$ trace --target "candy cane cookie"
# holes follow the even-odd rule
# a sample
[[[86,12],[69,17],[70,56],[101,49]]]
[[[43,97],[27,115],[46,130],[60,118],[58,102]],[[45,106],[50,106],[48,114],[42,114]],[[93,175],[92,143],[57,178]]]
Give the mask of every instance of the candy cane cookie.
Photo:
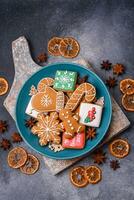
[[[54,79],[50,78],[51,77],[47,77],[42,79],[41,79],[38,84],[37,88],[39,92],[43,92],[44,91],[46,86],[52,86],[54,82]]]
[[[65,109],[70,109],[68,110],[74,111],[80,102],[83,96],[85,95],[85,99],[87,103],[92,102],[96,95],[96,90],[94,86],[92,84],[88,83],[83,83],[77,87],[71,96],[67,103],[65,107]]]

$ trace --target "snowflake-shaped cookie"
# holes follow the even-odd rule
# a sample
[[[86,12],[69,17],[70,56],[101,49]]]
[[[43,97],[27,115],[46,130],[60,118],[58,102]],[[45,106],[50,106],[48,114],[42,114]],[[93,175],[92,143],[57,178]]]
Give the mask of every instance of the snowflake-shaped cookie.
[[[45,116],[43,113],[39,114],[38,113],[37,119],[38,121],[35,126],[33,126],[32,130],[31,128],[32,133],[38,136],[39,138],[39,142],[41,146],[47,145],[49,141],[50,142],[51,142],[55,144],[60,144],[61,140],[60,133],[61,132],[63,131],[60,125],[59,126],[58,114],[56,112],[52,112],[50,115],[49,117],[49,115]]]

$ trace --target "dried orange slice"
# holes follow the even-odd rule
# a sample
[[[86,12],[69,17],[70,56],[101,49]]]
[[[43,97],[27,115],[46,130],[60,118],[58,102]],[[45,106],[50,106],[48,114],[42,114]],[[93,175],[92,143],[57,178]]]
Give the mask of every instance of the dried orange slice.
[[[61,40],[63,39],[59,37],[53,37],[53,38],[49,40],[48,45],[48,51],[51,55],[56,56],[60,56],[59,48]]]
[[[128,154],[130,150],[130,145],[126,140],[122,139],[117,139],[113,141],[109,146],[109,150],[112,155],[118,158],[123,158],[128,155]]]
[[[89,183],[94,184],[98,183],[102,178],[102,172],[100,168],[94,165],[90,165],[92,166],[88,166],[85,171],[87,179],[89,182]]]
[[[21,172],[25,174],[31,175],[35,173],[36,173],[39,168],[39,164],[40,164],[38,159],[33,155],[32,154],[28,154],[28,157],[26,163],[22,166],[20,168]]]
[[[134,94],[129,95],[125,94],[124,94],[122,98],[122,104],[124,108],[128,111],[133,111],[134,113]]]
[[[11,168],[15,168],[15,169],[19,168],[25,164],[27,160],[27,152],[21,147],[16,147],[14,148],[9,152],[7,160],[8,164]]]
[[[65,38],[61,40],[59,50],[61,55],[66,58],[73,58],[77,56],[80,50],[80,48],[79,44],[74,38],[68,37],[66,38]]]
[[[85,172],[85,168],[81,166],[78,166],[76,167],[71,170],[70,177],[71,182],[74,186],[79,187],[79,188],[84,187],[88,184],[88,180],[86,179]]]
[[[120,84],[120,90],[121,90],[123,94],[125,94],[129,95],[134,94],[134,80],[132,79],[125,79],[121,81]]]
[[[54,82],[54,79],[53,79],[49,77],[45,78],[41,80],[40,81],[38,84],[37,88],[39,92],[43,92],[44,89],[45,91],[46,86],[52,86]]]
[[[0,78],[0,95],[3,95],[7,92],[8,88],[8,83],[6,79],[1,77]]]

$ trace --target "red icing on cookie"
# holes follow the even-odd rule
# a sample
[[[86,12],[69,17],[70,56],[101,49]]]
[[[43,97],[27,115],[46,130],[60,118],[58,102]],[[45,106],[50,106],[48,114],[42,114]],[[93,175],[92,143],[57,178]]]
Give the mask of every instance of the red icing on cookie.
[[[62,143],[63,148],[79,149],[83,149],[85,145],[85,132],[81,132],[83,133],[77,133],[73,138],[69,139],[65,138],[64,134],[63,132]]]

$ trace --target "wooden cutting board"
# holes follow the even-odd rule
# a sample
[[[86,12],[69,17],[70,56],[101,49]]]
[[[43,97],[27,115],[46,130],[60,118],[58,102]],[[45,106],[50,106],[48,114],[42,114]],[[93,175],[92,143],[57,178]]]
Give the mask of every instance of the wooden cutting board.
[[[18,94],[20,90],[20,89],[28,78],[38,70],[42,67],[38,65],[32,60],[27,40],[23,35],[22,37],[20,37],[16,40],[12,42],[12,51],[15,70],[15,75],[13,83],[10,91],[7,97],[4,102],[4,105],[10,114],[13,118],[15,121],[15,107]],[[112,138],[116,136],[127,128],[130,124],[129,120],[127,118],[119,106],[113,98],[111,96],[112,102],[112,106],[113,110],[112,117],[112,121],[108,132],[102,144],[99,145],[101,145],[107,142]],[[62,171],[76,162],[84,158],[82,157],[78,158],[69,160],[54,160],[43,156],[45,163],[53,174],[55,175]],[[92,67],[89,63],[82,59],[75,61],[75,63],[80,64],[88,68],[93,71],[94,71]]]

